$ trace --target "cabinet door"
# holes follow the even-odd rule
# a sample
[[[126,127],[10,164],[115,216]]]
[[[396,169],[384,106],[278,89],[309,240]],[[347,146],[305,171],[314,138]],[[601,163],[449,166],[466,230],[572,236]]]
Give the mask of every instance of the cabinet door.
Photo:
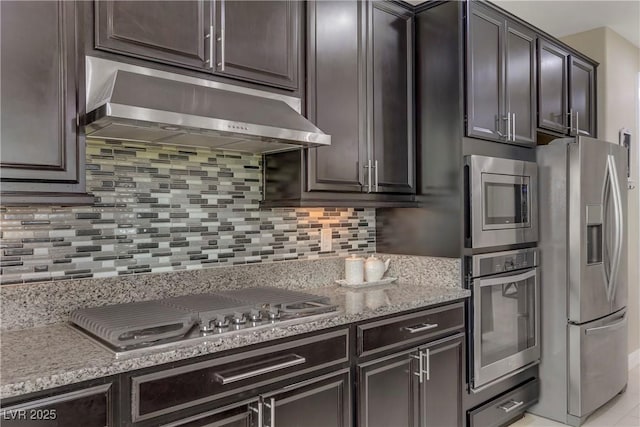
[[[568,60],[568,54],[554,45],[539,38],[538,57],[538,127],[565,134],[568,132],[568,116],[567,104],[568,78],[567,74]]]
[[[216,54],[215,73],[294,90],[298,88],[298,66],[300,38],[301,3],[296,1],[229,1],[223,0],[215,2]]]
[[[467,47],[467,136],[498,141],[505,141],[507,132],[507,122],[504,109],[503,47],[506,20],[499,13],[479,5],[474,2],[470,2]]]
[[[459,334],[450,338],[432,343],[420,350],[425,360],[427,374],[423,377],[423,381],[420,387],[420,427],[454,427],[463,425],[462,394],[462,387],[464,380],[464,334]]]
[[[195,415],[165,424],[162,424],[162,427],[255,427],[263,427],[257,425],[257,400],[249,404],[243,404],[234,408],[226,408],[223,410],[215,410]]]
[[[416,355],[416,351],[412,351],[376,360],[376,361],[358,366],[358,427],[414,427],[418,425],[418,383]]]
[[[373,164],[373,191],[395,193],[415,193],[413,103],[413,30],[414,18],[411,12],[395,4],[383,2],[368,3],[368,55],[367,64],[369,112],[369,138]]]
[[[0,6],[0,19],[1,85],[0,108],[2,112],[0,164],[2,178],[3,204],[16,203],[50,203],[60,194],[62,203],[73,203],[73,198],[85,192],[84,149],[84,138],[78,124],[78,117],[84,113],[84,58],[77,50],[76,35],[78,31],[79,3],[63,1],[21,2],[1,1]]]
[[[520,144],[535,145],[536,139],[536,116],[537,112],[536,87],[536,73],[535,34],[530,30],[513,22],[507,21],[506,27],[505,54],[506,112],[511,115],[510,121],[511,129],[511,141]]]
[[[201,69],[210,67],[209,58],[211,54],[208,36],[210,32],[211,20],[210,2],[205,0],[195,1],[137,1],[122,0],[118,1],[95,1],[95,26],[96,48],[153,60],[164,63]]]
[[[363,16],[364,2],[329,1],[314,1],[307,4],[308,21],[307,56],[307,116],[319,128],[332,137],[331,146],[309,149],[308,184],[308,191],[318,190],[360,192],[364,184],[363,180],[367,158],[366,141],[366,109],[364,63]]]
[[[283,427],[346,427],[351,425],[350,406],[350,386],[349,371],[345,370],[338,375],[333,375],[303,382],[287,387],[287,391],[270,396],[264,396],[265,408],[265,425]]]
[[[595,69],[593,65],[573,56],[570,56],[569,63],[569,87],[570,91],[569,100],[569,111],[573,114],[571,125],[575,133],[596,138],[596,134],[595,95]]]
[[[20,404],[1,408],[0,415],[3,427],[36,427],[40,426],[55,427],[63,427],[79,425],[80,419],[82,427],[102,427],[115,425],[112,420],[113,416],[112,408],[113,400],[111,383],[85,389],[57,395]]]

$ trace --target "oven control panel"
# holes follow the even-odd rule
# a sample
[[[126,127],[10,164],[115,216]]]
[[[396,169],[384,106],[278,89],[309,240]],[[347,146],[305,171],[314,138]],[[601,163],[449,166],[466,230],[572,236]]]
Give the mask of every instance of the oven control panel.
[[[472,277],[478,277],[534,267],[537,266],[537,248],[529,248],[520,250],[508,251],[488,254],[474,255],[467,265],[472,269],[467,274]]]

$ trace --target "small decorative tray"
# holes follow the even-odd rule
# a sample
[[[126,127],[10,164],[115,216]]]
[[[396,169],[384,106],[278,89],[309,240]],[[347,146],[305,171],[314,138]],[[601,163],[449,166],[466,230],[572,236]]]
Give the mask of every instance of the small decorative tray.
[[[349,284],[345,279],[341,279],[334,281],[343,287],[354,288],[360,288],[376,286],[390,284],[394,282],[399,279],[396,277],[386,277],[388,278],[383,278],[377,281],[357,283],[355,284]]]

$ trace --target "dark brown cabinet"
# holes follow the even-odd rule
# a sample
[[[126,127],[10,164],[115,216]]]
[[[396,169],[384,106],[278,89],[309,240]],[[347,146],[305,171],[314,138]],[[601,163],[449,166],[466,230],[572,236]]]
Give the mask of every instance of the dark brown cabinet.
[[[419,384],[415,360],[416,354],[414,350],[363,365],[358,366],[359,386],[359,399],[358,403],[359,409],[358,423],[359,427],[382,427],[395,426],[418,427],[418,389]]]
[[[313,148],[308,150],[308,190],[360,192],[365,184],[365,167],[367,163],[366,96],[366,79],[364,59],[366,44],[363,28],[366,4],[362,2],[338,1],[312,1],[307,4],[308,24],[308,48],[307,117],[319,128],[333,137],[330,147]]]
[[[175,421],[164,425],[163,427],[220,427],[251,427],[256,426],[257,417],[256,415],[258,402],[256,399],[254,402],[242,404],[235,407],[209,411]]]
[[[427,364],[426,370],[430,373],[424,376],[420,389],[420,427],[459,427],[463,426],[462,387],[465,381],[464,374],[464,336],[457,335],[431,344],[420,349],[421,353]]]
[[[302,3],[294,1],[262,1],[258,2],[194,0],[186,1],[116,1],[95,1],[95,48],[184,68],[188,68],[214,74],[294,91],[298,89],[300,72]]]
[[[215,17],[214,32],[216,36],[215,51],[215,73],[241,79],[294,90],[298,88],[298,63],[300,40],[300,27],[302,3],[295,1],[264,1],[252,2],[223,0],[215,2]]]
[[[535,33],[527,28],[512,21],[498,11],[475,2],[469,2],[467,65],[467,136],[509,143],[535,146],[536,82]]]
[[[283,427],[347,427],[351,425],[350,399],[350,388],[349,371],[345,370],[337,375],[331,375],[302,382],[297,385],[293,385],[272,395],[264,395],[262,399],[264,407],[265,425]]]
[[[85,194],[85,140],[78,121],[84,112],[84,58],[78,47],[77,35],[81,33],[80,3],[63,1],[57,2],[47,1],[39,2],[2,1],[0,5],[1,82],[2,88],[0,107],[2,111],[0,164],[2,179],[2,204],[36,204],[43,203],[68,204],[91,203],[92,199]]]
[[[265,156],[265,187],[264,200],[267,205],[288,206],[332,205],[379,206],[385,203],[408,203],[415,192],[413,81],[413,12],[408,8],[391,2],[363,2],[320,1],[307,3],[307,116],[321,129],[332,136],[331,146],[311,149],[295,154],[286,153]]]
[[[80,422],[83,427],[107,427],[119,425],[113,422],[113,388],[111,382],[87,388],[34,400],[20,404],[4,406],[0,412],[0,418],[4,427],[35,427],[40,426],[63,427],[76,425]]]
[[[211,2],[203,0],[198,1],[164,1],[160,2],[138,1],[95,1],[95,40],[96,48],[158,61],[170,64],[199,69],[209,68],[211,55],[209,39],[211,26]]]
[[[359,401],[359,427],[409,426],[432,427],[459,427],[463,426],[462,387],[464,380],[464,334],[458,334],[421,347],[359,365],[358,370],[360,390]]]
[[[393,3],[381,2],[369,3],[368,20],[368,39],[367,66],[369,110],[369,128],[370,158],[374,164],[368,166],[368,174],[373,169],[373,176],[366,181],[370,192],[415,193],[414,150],[413,87],[414,18],[412,12]]]
[[[366,323],[358,327],[358,353],[363,358],[379,353],[383,355],[372,360],[359,363],[357,368],[358,382],[358,427],[414,426],[427,427],[459,427],[463,426],[462,388],[465,381],[464,360],[464,315],[462,303],[439,308],[383,320]],[[405,346],[410,348],[385,356],[393,348]]]
[[[539,80],[539,101],[538,124],[540,128],[561,134],[574,136],[579,135],[597,137],[596,122],[595,83],[595,64],[583,59],[547,40],[540,39],[538,44]]]

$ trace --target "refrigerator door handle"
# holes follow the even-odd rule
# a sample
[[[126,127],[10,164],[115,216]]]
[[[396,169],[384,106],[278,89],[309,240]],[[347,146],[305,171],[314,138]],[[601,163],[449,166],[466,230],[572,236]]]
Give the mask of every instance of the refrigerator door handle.
[[[621,197],[617,171],[614,155],[609,154],[607,159],[613,199],[614,211],[614,245],[613,258],[611,264],[611,271],[609,279],[608,294],[608,298],[610,301],[614,298],[617,285],[617,278],[621,257],[623,238],[623,217]]]
[[[589,335],[610,330],[614,330],[619,328],[623,326],[626,322],[626,311],[622,316],[618,318],[613,322],[603,326],[585,329],[585,335]]]
[[[622,196],[620,193],[620,182],[618,179],[618,170],[616,166],[615,158],[613,155],[609,154],[608,158],[610,165],[611,180],[613,197],[613,205],[615,213],[615,246],[613,254],[611,277],[610,276],[611,283],[609,287],[610,291],[610,296],[609,300],[613,300],[618,286],[618,273],[620,269],[620,262],[622,255],[622,246],[624,239],[624,214],[622,211]]]

